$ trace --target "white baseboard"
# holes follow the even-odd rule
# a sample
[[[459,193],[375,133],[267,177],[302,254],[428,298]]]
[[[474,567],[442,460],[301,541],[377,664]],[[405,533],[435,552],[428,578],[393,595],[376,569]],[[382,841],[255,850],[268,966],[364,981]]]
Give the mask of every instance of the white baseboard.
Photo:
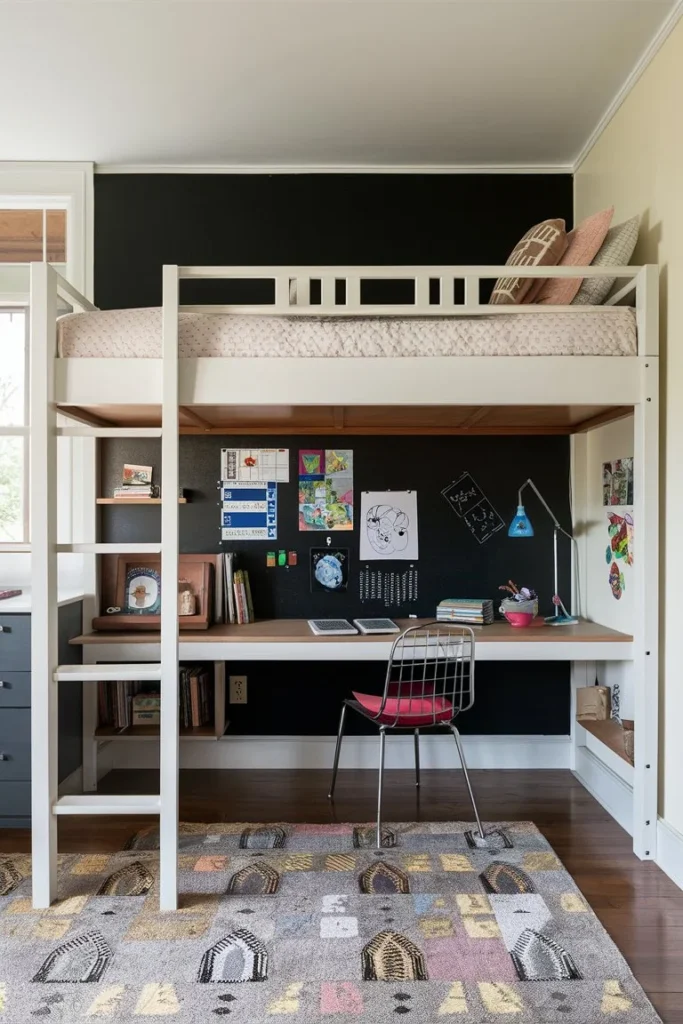
[[[659,816],[657,826],[657,854],[656,861],[658,865],[672,880],[679,888],[683,889],[683,835],[664,819]]]
[[[273,736],[228,736],[218,742],[184,742],[180,744],[180,767],[186,769],[331,769],[334,752],[335,737]],[[468,767],[488,769],[569,769],[570,741],[568,736],[535,736],[466,736],[463,741]],[[126,741],[108,743],[113,759],[112,767],[120,769],[159,768],[159,741]],[[420,738],[421,764],[423,768],[452,769],[459,766],[454,741],[450,735],[429,735]],[[377,769],[379,740],[374,736],[348,736],[343,743],[340,768]],[[387,737],[385,768],[413,768],[413,738],[411,733]]]
[[[576,765],[574,774],[595,799],[602,805],[629,834],[633,835],[633,787],[629,784],[586,747],[580,746],[576,748]]]

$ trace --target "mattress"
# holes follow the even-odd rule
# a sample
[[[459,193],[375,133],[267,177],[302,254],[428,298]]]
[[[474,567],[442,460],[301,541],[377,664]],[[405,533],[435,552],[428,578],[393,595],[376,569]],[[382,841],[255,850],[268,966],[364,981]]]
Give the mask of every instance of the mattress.
[[[529,312],[493,316],[408,318],[390,317],[284,317],[236,314],[179,313],[179,357],[184,358],[209,357],[371,358],[503,355],[507,356],[558,355],[572,356],[633,355],[637,352],[635,314],[633,308],[612,307],[590,311],[549,313]],[[161,358],[161,308],[148,308],[68,314],[58,321],[58,352],[61,357],[104,358]]]

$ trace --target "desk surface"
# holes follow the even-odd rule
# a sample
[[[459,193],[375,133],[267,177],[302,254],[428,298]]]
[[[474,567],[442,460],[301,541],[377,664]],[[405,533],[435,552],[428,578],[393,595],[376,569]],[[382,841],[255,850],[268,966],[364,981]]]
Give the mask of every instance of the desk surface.
[[[321,636],[313,634],[305,619],[269,619],[243,625],[214,625],[205,630],[180,630],[180,643],[302,643],[325,644],[333,643],[366,644],[392,642],[397,634],[350,635]],[[633,636],[590,622],[582,621],[576,625],[549,627],[542,623],[524,628],[513,628],[508,623],[500,621],[486,626],[473,626],[476,643],[507,643],[522,642],[549,643],[584,642],[617,643],[632,642]],[[71,644],[158,643],[160,635],[158,631],[117,632],[99,631],[75,637]],[[430,619],[393,619],[401,630],[414,626],[423,626],[434,622]]]

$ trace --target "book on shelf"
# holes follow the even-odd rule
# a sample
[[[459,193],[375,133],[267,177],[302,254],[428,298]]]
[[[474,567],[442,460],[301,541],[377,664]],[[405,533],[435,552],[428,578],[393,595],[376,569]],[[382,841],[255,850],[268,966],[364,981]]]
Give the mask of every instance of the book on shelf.
[[[248,571],[235,568],[235,552],[226,552],[218,555],[218,560],[214,598],[214,619],[215,623],[243,624],[255,621],[252,595]]]
[[[441,601],[437,607],[436,615],[437,621],[482,625],[494,623],[494,608],[493,601],[489,599],[455,598],[449,598]]]
[[[98,712],[99,726],[121,731],[141,725],[160,725],[161,695],[158,691],[148,689],[150,683],[130,680],[98,681]],[[208,668],[200,666],[180,666],[179,671],[179,723],[181,728],[189,729],[212,725],[214,718],[214,682]]]
[[[113,498],[123,499],[138,498],[138,499],[158,497],[159,493],[157,486],[152,484],[140,485],[134,485],[122,485],[115,487],[112,494]]]

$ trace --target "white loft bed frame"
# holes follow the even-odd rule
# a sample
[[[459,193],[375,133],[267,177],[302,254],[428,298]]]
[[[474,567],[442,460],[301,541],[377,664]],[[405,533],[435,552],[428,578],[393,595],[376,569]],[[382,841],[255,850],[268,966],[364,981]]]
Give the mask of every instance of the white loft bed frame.
[[[177,907],[178,773],[178,623],[175,604],[178,561],[178,502],[162,501],[160,544],[98,544],[94,514],[84,516],[86,534],[82,543],[57,544],[56,504],[56,436],[89,437],[161,436],[164,493],[174,498],[178,491],[179,406],[226,405],[226,396],[236,395],[240,405],[310,405],[322,369],[333,392],[327,396],[331,405],[417,406],[432,405],[607,405],[634,406],[635,517],[638,524],[638,556],[634,565],[635,625],[631,654],[636,728],[632,807],[634,850],[641,859],[655,857],[657,816],[658,592],[658,268],[654,266],[609,268],[464,266],[442,267],[163,267],[162,359],[58,358],[56,348],[58,296],[85,312],[96,308],[46,264],[31,265],[31,409],[30,438],[32,494],[47,497],[31,503],[32,615],[32,822],[34,907],[48,907],[56,895],[57,816],[64,814],[160,814],[160,905],[163,910]],[[480,280],[512,275],[533,278],[617,277],[628,282],[611,300],[612,305],[635,299],[638,343],[637,356],[523,356],[391,358],[208,358],[178,359],[178,311],[321,316],[480,316],[605,310],[605,306],[492,306],[479,303]],[[61,679],[91,682],[104,678],[163,679],[160,793],[154,796],[120,797],[92,795],[59,797],[57,789],[57,688]],[[57,666],[57,553],[65,551],[90,556],[91,566],[102,553],[161,553],[162,595],[160,661],[131,664]],[[181,279],[273,278],[276,302],[268,306],[179,305]],[[57,427],[57,406],[161,405],[161,427]],[[416,297],[412,305],[368,305],[361,302],[361,281],[372,279],[411,279]],[[585,433],[573,437],[573,467],[585,459]],[[464,280],[465,303],[458,306],[447,300],[456,279]],[[321,304],[310,304],[310,279],[321,279]],[[440,279],[442,303],[430,304],[430,279]],[[346,304],[335,304],[336,279],[346,280]],[[296,297],[290,298],[290,281],[296,280]]]

